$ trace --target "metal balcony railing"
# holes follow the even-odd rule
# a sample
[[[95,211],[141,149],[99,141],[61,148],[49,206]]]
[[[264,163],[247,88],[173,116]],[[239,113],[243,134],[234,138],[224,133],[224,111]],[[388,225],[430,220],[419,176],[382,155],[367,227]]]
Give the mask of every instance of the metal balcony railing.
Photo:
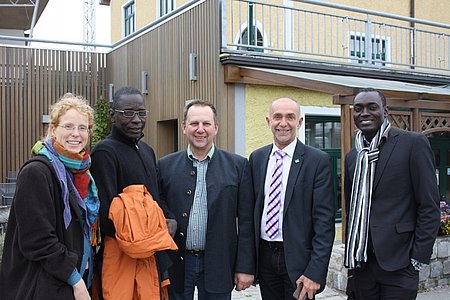
[[[450,71],[450,25],[385,13],[319,1],[301,0],[290,1],[288,5],[283,5],[284,1],[270,0],[266,1],[248,0],[223,0],[222,5],[222,52],[283,58],[298,60],[314,61],[384,69],[404,70],[410,72],[437,73],[447,75]]]

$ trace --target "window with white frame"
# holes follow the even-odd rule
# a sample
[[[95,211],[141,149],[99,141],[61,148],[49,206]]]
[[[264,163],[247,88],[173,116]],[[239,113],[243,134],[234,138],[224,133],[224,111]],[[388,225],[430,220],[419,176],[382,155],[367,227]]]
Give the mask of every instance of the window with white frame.
[[[123,8],[123,16],[124,32],[124,36],[127,36],[134,32],[135,32],[135,2],[133,1],[129,1]]]
[[[362,64],[368,64],[370,61],[362,59],[367,59],[366,49],[370,49],[371,53],[371,63],[374,65],[385,66],[387,61],[389,61],[389,40],[383,37],[377,36],[372,36],[371,40],[367,42],[369,43],[366,48],[366,36],[359,34],[353,34],[355,33],[349,35],[349,55],[351,59],[350,61]]]
[[[163,16],[169,13],[174,10],[175,6],[174,4],[175,0],[159,0],[159,16]]]
[[[260,48],[256,48],[251,46],[256,46],[263,47],[264,43],[263,41],[263,37],[261,31],[255,26],[250,27],[252,28],[246,27],[242,32],[239,40],[238,43],[244,45],[249,45],[247,46],[240,46],[239,45],[238,50],[245,50],[250,51],[263,52],[264,50]]]

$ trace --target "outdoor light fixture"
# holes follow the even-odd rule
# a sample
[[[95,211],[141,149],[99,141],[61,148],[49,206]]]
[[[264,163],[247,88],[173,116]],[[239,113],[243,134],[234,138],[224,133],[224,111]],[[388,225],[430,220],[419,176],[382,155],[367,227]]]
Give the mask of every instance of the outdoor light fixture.
[[[50,115],[46,114],[43,114],[41,117],[41,123],[44,124],[49,124],[50,122]]]
[[[109,102],[113,102],[114,92],[114,85],[115,84],[111,83],[109,85]]]
[[[147,83],[148,79],[148,72],[146,71],[142,71],[141,76],[141,90],[142,94],[148,95],[148,87]]]
[[[196,81],[197,79],[197,54],[195,53],[190,53],[189,56],[189,79],[192,81]]]

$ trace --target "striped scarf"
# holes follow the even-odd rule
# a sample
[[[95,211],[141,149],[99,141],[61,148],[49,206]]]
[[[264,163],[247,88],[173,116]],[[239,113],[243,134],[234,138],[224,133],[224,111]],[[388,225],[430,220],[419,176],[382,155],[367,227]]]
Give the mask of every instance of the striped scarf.
[[[69,190],[72,190],[79,207],[80,207],[82,216],[84,220],[84,233],[94,246],[97,242],[97,222],[96,222],[100,204],[95,183],[89,171],[91,160],[88,152],[84,149],[79,153],[74,153],[67,150],[59,143],[54,139],[47,139],[43,142],[39,141],[33,146],[32,153],[35,155],[42,155],[47,157],[54,168],[61,188],[62,198],[64,205],[64,209],[63,216],[66,230],[70,224],[72,218],[70,210],[69,197]]]
[[[348,217],[347,236],[347,244],[345,256],[345,266],[349,268],[354,268],[367,261],[367,250],[370,214],[373,188],[373,184],[376,167],[376,163],[379,157],[379,147],[387,137],[391,125],[386,117],[383,123],[368,147],[365,147],[363,133],[359,130],[357,133],[355,141],[355,147],[357,151],[357,155],[353,180],[350,205]]]

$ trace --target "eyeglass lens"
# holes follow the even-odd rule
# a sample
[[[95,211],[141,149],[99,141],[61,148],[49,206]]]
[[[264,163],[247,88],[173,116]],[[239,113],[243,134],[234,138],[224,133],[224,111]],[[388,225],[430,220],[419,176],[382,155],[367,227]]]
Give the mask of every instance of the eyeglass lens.
[[[63,128],[67,131],[74,131],[76,127],[77,128],[79,132],[83,132],[83,133],[87,132],[89,128],[85,126],[81,125],[80,126],[76,126],[73,124],[65,124],[63,125],[58,125]]]
[[[148,113],[148,111],[146,110],[141,110],[137,111],[131,110],[114,110],[121,113],[122,113],[124,117],[131,118],[133,118],[137,113],[138,117],[143,118],[147,117]]]

